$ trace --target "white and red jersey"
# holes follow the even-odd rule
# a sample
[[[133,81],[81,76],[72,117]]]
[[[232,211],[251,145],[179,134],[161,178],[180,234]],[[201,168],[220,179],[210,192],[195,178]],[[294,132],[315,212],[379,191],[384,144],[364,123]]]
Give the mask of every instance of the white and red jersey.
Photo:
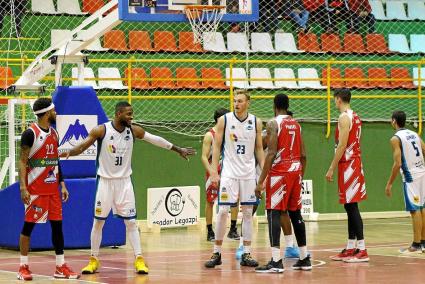
[[[301,132],[301,128],[298,122],[289,116],[287,115],[280,115],[274,118],[277,123],[278,127],[278,140],[277,153],[270,171],[270,175],[277,175],[280,173],[293,172],[297,172],[302,170],[301,157],[301,147],[302,143]]]
[[[350,161],[356,158],[361,158],[360,142],[361,132],[361,127],[362,123],[358,115],[353,111],[353,110],[349,109],[341,113],[340,117],[344,115],[348,116],[350,120],[350,124],[349,133],[347,144],[345,151],[339,162],[345,162]],[[339,142],[339,127],[337,127],[335,134],[335,145],[337,146]]]
[[[59,161],[58,152],[58,134],[54,128],[50,127],[48,133],[41,130],[38,125],[34,123],[30,127],[34,134],[34,141],[29,154],[29,158],[26,169],[27,173],[27,189],[31,195],[48,195],[58,193],[58,185],[59,181],[58,172],[58,165]]]

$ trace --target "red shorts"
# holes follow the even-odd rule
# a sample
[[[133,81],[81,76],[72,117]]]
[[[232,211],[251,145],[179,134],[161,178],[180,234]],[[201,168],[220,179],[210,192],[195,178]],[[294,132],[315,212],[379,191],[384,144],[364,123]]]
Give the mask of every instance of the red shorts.
[[[266,209],[271,209],[284,211],[288,210],[295,211],[301,209],[302,205],[302,200],[301,193],[302,183],[301,172],[287,172],[280,175],[273,175],[269,174],[266,180]]]
[[[214,186],[211,182],[210,178],[208,178],[206,182],[206,196],[207,202],[212,203],[214,203],[217,198],[218,195],[218,191],[219,187],[218,186]]]
[[[62,203],[59,192],[57,194],[47,195],[31,195],[31,200],[29,205],[25,205],[25,221],[35,223],[44,223],[48,220],[53,220],[58,221],[62,220]]]
[[[338,183],[339,203],[343,204],[350,203],[354,203],[359,202],[366,199],[367,196],[366,191],[364,176],[361,159],[360,158],[356,158],[352,160],[345,162],[340,162],[338,165]]]

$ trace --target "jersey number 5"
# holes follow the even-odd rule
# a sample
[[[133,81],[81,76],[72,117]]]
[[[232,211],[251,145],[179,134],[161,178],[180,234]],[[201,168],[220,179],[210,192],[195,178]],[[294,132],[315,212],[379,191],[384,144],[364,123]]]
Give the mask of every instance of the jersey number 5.
[[[419,148],[417,146],[415,141],[412,141],[411,143],[413,147],[416,152],[416,155],[417,157],[420,156]]]
[[[122,164],[122,158],[123,157],[120,156],[116,157],[115,164],[115,166],[121,166]]]
[[[245,154],[245,145],[235,145],[237,146],[236,151],[237,154]]]

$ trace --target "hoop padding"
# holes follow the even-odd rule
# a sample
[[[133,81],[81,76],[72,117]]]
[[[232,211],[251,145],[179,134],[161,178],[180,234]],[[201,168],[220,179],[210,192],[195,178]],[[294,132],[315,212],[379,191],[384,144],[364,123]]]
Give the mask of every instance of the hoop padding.
[[[222,18],[225,6],[213,5],[189,5],[185,7],[185,14],[192,28],[194,35],[194,43],[201,43],[213,41],[215,40],[215,33]]]

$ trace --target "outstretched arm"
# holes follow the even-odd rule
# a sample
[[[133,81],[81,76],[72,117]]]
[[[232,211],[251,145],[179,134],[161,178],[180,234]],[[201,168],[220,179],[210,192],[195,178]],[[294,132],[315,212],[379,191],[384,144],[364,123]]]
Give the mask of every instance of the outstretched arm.
[[[133,132],[136,138],[143,140],[152,144],[159,147],[166,149],[171,150],[177,153],[183,158],[187,160],[189,156],[196,154],[196,151],[192,148],[185,148],[174,145],[165,139],[159,136],[153,135],[143,129],[141,126],[133,124],[132,127]]]
[[[60,153],[60,157],[63,157],[76,156],[82,153],[92,145],[94,144],[96,140],[101,138],[104,136],[105,132],[105,128],[103,125],[99,125],[94,128],[90,131],[89,135],[84,141],[77,145],[67,152]]]
[[[326,174],[326,178],[329,182],[333,181],[333,173],[344,153],[346,149],[348,141],[350,122],[350,120],[347,115],[343,115],[339,117],[338,122],[339,132],[338,143],[337,148],[336,148],[334,157],[328,170]]]
[[[392,147],[393,155],[393,165],[392,167],[390,176],[387,182],[385,190],[385,194],[389,197],[391,197],[392,193],[391,192],[392,185],[400,170],[401,166],[401,153],[400,140],[395,136],[393,136],[390,141]]]

